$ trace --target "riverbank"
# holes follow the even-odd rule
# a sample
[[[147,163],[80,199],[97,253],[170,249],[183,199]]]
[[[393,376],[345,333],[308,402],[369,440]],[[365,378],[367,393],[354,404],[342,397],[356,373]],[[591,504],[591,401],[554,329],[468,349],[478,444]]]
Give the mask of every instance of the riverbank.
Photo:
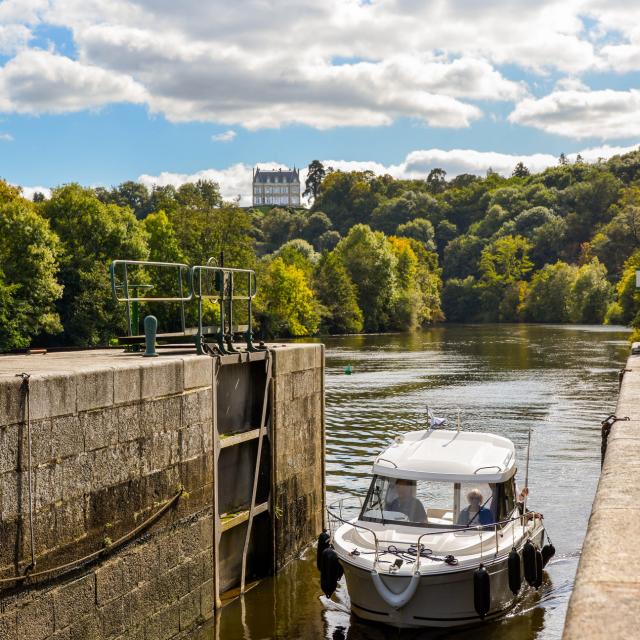
[[[574,590],[569,606],[563,640],[607,640],[637,637],[640,620],[640,559],[635,528],[640,518],[640,504],[637,499],[640,492],[640,355],[630,355],[624,368],[615,415],[619,419],[612,424],[606,443],[606,452],[576,578]]]

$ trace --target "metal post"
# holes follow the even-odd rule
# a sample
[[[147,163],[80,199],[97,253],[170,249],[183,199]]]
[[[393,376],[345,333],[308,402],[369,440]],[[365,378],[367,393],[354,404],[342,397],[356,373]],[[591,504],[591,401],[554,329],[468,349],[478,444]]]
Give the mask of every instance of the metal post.
[[[181,325],[182,333],[184,334],[186,330],[185,312],[184,303],[182,275],[182,267],[178,267],[179,287],[179,292],[181,300]]]
[[[272,363],[271,354],[268,350],[265,355],[266,376],[261,419],[253,482],[251,501],[249,509],[249,513],[242,558],[240,589],[240,593],[243,594],[245,589],[246,573],[246,565],[248,552],[252,529],[256,498],[257,494],[263,441],[267,418],[267,410],[270,404],[269,399],[269,392],[271,387],[272,375]]]
[[[156,317],[152,315],[147,315],[144,320],[145,346],[146,347],[144,357],[157,357],[158,355],[155,347],[158,322]]]
[[[124,287],[126,302],[127,321],[129,333],[130,336],[134,335],[132,328],[132,324],[131,309],[129,298],[128,277],[127,263],[125,261],[124,266]]]

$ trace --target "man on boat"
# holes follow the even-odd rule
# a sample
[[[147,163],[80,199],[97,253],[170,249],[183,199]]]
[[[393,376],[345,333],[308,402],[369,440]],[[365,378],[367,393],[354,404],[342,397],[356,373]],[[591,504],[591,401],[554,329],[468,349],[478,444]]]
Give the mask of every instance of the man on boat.
[[[483,497],[481,493],[478,489],[472,489],[467,495],[469,506],[462,510],[461,509],[457,524],[465,526],[489,525],[494,523],[494,518],[490,510],[483,506]]]
[[[400,512],[406,514],[410,522],[423,523],[427,521],[427,516],[424,508],[421,502],[414,495],[416,485],[415,481],[403,479],[396,479],[395,488],[397,496],[387,507],[390,511]]]

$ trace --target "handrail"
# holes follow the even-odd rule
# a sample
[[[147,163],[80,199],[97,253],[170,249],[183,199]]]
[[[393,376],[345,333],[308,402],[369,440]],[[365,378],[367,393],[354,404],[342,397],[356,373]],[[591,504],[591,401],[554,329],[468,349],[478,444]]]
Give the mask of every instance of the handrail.
[[[208,299],[217,301],[219,305],[220,319],[220,329],[217,334],[217,343],[218,349],[222,354],[238,352],[233,345],[233,302],[238,300],[247,302],[248,321],[245,336],[248,351],[260,350],[253,345],[252,319],[253,313],[253,300],[257,293],[257,278],[254,270],[210,265],[211,257],[205,265],[195,265],[190,269],[193,294],[198,303],[198,324],[196,340],[196,347],[199,353],[203,353],[205,349],[203,331],[203,300]],[[234,290],[234,275],[246,275],[247,295],[237,295]],[[203,291],[202,278],[204,274],[212,274],[215,278],[215,293],[208,294]],[[228,324],[228,331],[224,330]],[[226,318],[228,314],[228,323]]]
[[[489,466],[483,466],[479,467],[474,471],[474,475],[478,473],[480,471],[486,469],[496,469],[500,472],[502,472],[502,467],[498,465],[491,465]]]
[[[219,299],[224,292],[221,287],[219,295],[210,295],[202,293],[202,282],[200,277],[198,279],[198,290],[195,289],[196,280],[195,276],[197,271],[201,277],[202,272],[222,273],[223,275],[230,274],[248,274],[249,295],[233,295],[233,300],[250,300],[254,298],[257,293],[257,278],[254,270],[228,267],[212,266],[208,265],[196,265],[191,267],[192,280],[194,287],[193,293],[196,298],[201,297],[204,299]]]
[[[114,299],[118,302],[187,302],[193,299],[193,293],[191,283],[191,269],[188,264],[180,263],[159,262],[153,261],[127,260],[113,260],[110,266],[111,286]],[[132,288],[147,287],[147,284],[133,285],[128,283],[127,266],[142,266],[179,268],[180,277],[184,269],[187,273],[187,281],[189,285],[188,289],[189,295],[175,296],[154,296],[132,297],[128,295],[128,289]],[[119,265],[125,265],[125,282],[120,285],[116,285],[116,267]],[[117,290],[122,290],[123,288],[125,292],[125,297],[118,296]]]
[[[130,336],[136,335],[138,327],[138,302],[179,302],[181,306],[181,323],[182,333],[186,332],[184,303],[190,301],[193,297],[190,267],[186,264],[156,261],[128,260],[117,259],[112,261],[109,267],[112,293],[115,302],[126,302],[127,323]],[[129,296],[130,289],[150,288],[146,283],[136,284],[130,284],[128,276],[128,266],[152,267],[177,269],[180,296]],[[122,284],[116,284],[116,270],[119,265],[124,265],[124,279]],[[186,284],[183,280],[183,274],[186,270]],[[119,296],[118,291],[124,292],[124,297]],[[188,295],[185,295],[185,283],[187,290]]]
[[[416,570],[419,570],[420,562],[421,540],[427,536],[476,531],[481,537],[483,532],[491,531],[496,537],[496,555],[498,552],[498,529],[510,523],[515,523],[520,522],[523,526],[523,534],[526,518],[525,513],[520,515],[499,521],[490,525],[458,526],[456,528],[425,532],[419,535],[416,542],[410,542],[403,540],[384,540],[393,545],[405,545],[408,547],[416,546]],[[343,498],[327,506],[327,510],[330,516],[340,522],[351,526],[357,529],[361,529],[366,531],[372,535],[374,539],[374,561],[373,570],[378,565],[379,557],[379,540],[374,530],[362,525],[346,520],[335,512],[335,504],[340,504],[340,510],[343,501],[351,498]]]

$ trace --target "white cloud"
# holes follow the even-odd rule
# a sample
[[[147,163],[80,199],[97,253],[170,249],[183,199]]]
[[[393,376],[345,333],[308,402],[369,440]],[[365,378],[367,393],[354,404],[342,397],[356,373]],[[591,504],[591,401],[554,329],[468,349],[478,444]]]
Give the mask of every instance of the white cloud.
[[[388,165],[373,161],[322,160],[323,166],[345,171],[371,171],[378,175],[388,174],[396,178],[409,179],[425,179],[431,169],[437,167],[445,169],[448,179],[463,173],[469,173],[482,176],[490,169],[505,176],[509,176],[518,162],[523,162],[533,173],[558,164],[558,157],[551,154],[510,154],[463,149],[444,150],[440,149],[426,149],[410,152],[401,163]],[[164,172],[157,176],[141,175],[138,180],[149,187],[156,185],[178,185],[203,179],[219,182],[223,198],[230,200],[240,197],[240,204],[244,206],[251,205],[252,166],[242,163],[238,163],[224,169],[205,169],[192,174],[184,174]],[[594,161],[635,150],[639,146],[619,147],[607,145],[595,148],[588,148],[576,153],[566,155],[573,162],[579,153],[585,161]],[[260,167],[274,169],[287,167],[276,162],[259,162]],[[301,185],[304,185],[307,173],[306,168],[300,170]]]
[[[11,134],[7,133],[0,132],[0,142],[10,142],[14,140],[13,136]]]
[[[22,48],[26,46],[31,38],[31,30],[22,24],[4,24],[0,23],[0,55],[12,55]]]
[[[51,189],[46,187],[38,186],[28,187],[30,186],[22,186],[22,193],[24,197],[32,201],[35,193],[40,193],[44,195],[45,199],[49,199],[51,196]]]
[[[547,132],[577,139],[585,138],[618,139],[640,136],[640,91],[633,89],[626,91],[603,90],[599,91],[574,90],[554,91],[543,98],[526,98],[520,102],[509,116],[509,122],[535,127]]]
[[[146,96],[143,88],[129,77],[94,66],[75,61],[48,51],[33,49],[22,51],[0,68],[0,111],[23,113],[57,113],[70,112],[100,107],[113,102],[143,102]]]
[[[283,0],[275,4],[261,0],[234,2],[188,0],[178,3],[138,0],[6,0],[0,4],[0,49],[17,55],[0,70],[0,111],[63,113],[120,101],[139,103],[175,122],[203,121],[250,129],[300,124],[323,129],[342,126],[386,126],[404,117],[435,127],[464,128],[481,118],[484,113],[474,101],[492,102],[501,101],[518,103],[512,121],[579,138],[590,134],[574,123],[575,93],[595,95],[583,113],[602,121],[597,93],[588,91],[580,76],[589,71],[627,72],[640,70],[640,11],[627,0],[513,0],[418,2],[414,0],[324,0]],[[36,52],[34,60],[24,56],[35,25],[45,22],[71,30],[78,59]],[[555,71],[565,75],[550,95],[537,100],[527,95],[527,85],[511,69],[515,66],[541,77]],[[619,136],[619,121],[593,127],[602,138]]]
[[[212,135],[211,139],[215,142],[230,142],[234,140],[237,135],[236,131],[231,129],[218,134]]]

